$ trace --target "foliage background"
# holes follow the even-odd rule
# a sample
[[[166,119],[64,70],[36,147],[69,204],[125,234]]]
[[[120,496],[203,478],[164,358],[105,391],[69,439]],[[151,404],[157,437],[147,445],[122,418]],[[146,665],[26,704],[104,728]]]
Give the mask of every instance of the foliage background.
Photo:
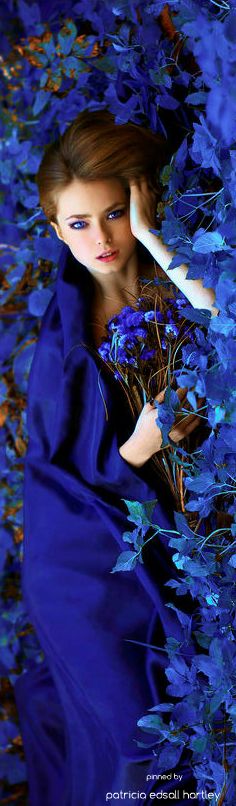
[[[219,315],[211,321],[204,337],[197,328],[195,349],[185,353],[179,383],[188,386],[190,404],[195,408],[198,396],[205,395],[207,404],[206,418],[211,431],[200,453],[196,454],[188,470],[186,510],[199,512],[198,537],[188,532],[184,515],[177,521],[175,562],[180,575],[178,593],[189,591],[199,602],[198,641],[203,653],[186,664],[169,645],[169,693],[176,699],[172,723],[165,724],[158,713],[142,717],[140,726],[152,733],[163,753],[160,764],[176,764],[181,741],[189,744],[198,785],[222,792],[218,803],[233,804],[236,711],[235,698],[235,601],[236,533],[233,495],[235,472],[235,314],[236,310],[234,245],[235,241],[236,172],[235,130],[236,122],[235,65],[236,13],[234,3],[223,0],[170,0],[167,6],[161,1],[114,0],[27,2],[23,0],[3,0],[1,8],[0,123],[2,228],[0,250],[1,297],[0,344],[1,375],[0,386],[1,529],[0,556],[1,613],[0,628],[1,702],[0,725],[1,803],[25,804],[27,795],[26,768],[12,689],[17,675],[43,657],[22,605],[20,590],[20,569],[22,557],[22,484],[27,436],[26,407],[28,375],[42,316],[53,293],[59,245],[41,213],[34,179],[42,154],[42,147],[65,129],[82,108],[107,108],[115,114],[118,125],[130,120],[148,126],[164,135],[167,143],[167,163],[162,172],[163,195],[159,206],[160,228],[164,241],[177,251],[176,262],[189,263],[189,277],[203,277],[205,284],[215,288]],[[133,539],[134,547],[138,528],[145,534],[143,509]],[[204,523],[207,516],[211,524],[211,538],[205,536]],[[134,522],[138,512],[129,515]]]

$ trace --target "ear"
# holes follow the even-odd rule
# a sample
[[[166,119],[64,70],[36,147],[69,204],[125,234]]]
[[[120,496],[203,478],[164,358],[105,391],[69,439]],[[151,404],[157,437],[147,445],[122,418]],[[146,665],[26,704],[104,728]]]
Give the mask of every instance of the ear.
[[[53,227],[56,233],[58,238],[63,241],[65,241],[65,240],[62,235],[61,232],[59,225],[54,222],[50,221],[51,226]]]

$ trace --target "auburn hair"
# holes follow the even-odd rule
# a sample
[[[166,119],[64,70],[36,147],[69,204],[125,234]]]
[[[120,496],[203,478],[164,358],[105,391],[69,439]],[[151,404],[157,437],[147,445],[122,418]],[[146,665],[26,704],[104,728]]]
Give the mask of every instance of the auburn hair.
[[[75,179],[92,180],[116,178],[121,181],[128,195],[129,193],[129,180],[146,176],[151,188],[158,194],[159,188],[158,180],[160,168],[163,164],[164,150],[164,141],[162,137],[143,127],[134,123],[116,124],[114,115],[106,109],[96,111],[85,110],[81,112],[58,139],[50,145],[46,149],[37,174],[36,180],[38,187],[41,206],[48,220],[57,223],[57,199],[60,192],[64,189]]]

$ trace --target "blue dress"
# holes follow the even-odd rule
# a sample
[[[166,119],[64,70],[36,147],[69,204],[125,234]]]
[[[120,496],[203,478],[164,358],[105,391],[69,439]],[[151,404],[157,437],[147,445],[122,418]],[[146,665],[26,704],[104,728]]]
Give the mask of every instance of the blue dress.
[[[135,740],[148,743],[152,738],[137,727],[137,720],[160,701],[166,700],[164,667],[166,655],[142,645],[148,643],[163,645],[168,634],[181,639],[181,628],[173,610],[164,607],[171,596],[163,583],[175,574],[165,537],[150,547],[146,561],[131,572],[111,573],[119,552],[127,548],[121,537],[127,529],[127,511],[122,499],[145,501],[158,497],[157,485],[148,464],[136,470],[120,456],[118,448],[130,435],[134,427],[134,420],[123,389],[92,346],[89,324],[93,281],[87,269],[76,261],[67,248],[63,247],[54,294],[44,315],[29,378],[28,407],[29,442],[25,462],[24,501],[24,556],[22,568],[22,586],[24,602],[45,656],[43,663],[21,675],[14,686],[27,763],[30,806],[102,806],[121,790],[139,793],[137,800],[147,799],[154,782],[146,777],[155,771],[155,757],[151,749],[140,747]],[[155,517],[163,527],[170,527],[171,515],[164,501],[156,506]]]

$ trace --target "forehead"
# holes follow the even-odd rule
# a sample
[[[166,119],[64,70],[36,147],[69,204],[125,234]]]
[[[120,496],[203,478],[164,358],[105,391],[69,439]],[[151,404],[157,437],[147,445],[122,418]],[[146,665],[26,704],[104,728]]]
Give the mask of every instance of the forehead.
[[[66,218],[73,215],[84,214],[89,214],[94,215],[104,210],[113,203],[121,202],[125,202],[127,198],[125,190],[121,182],[116,178],[96,180],[84,180],[75,178],[72,182],[57,195],[57,211],[58,217]]]

